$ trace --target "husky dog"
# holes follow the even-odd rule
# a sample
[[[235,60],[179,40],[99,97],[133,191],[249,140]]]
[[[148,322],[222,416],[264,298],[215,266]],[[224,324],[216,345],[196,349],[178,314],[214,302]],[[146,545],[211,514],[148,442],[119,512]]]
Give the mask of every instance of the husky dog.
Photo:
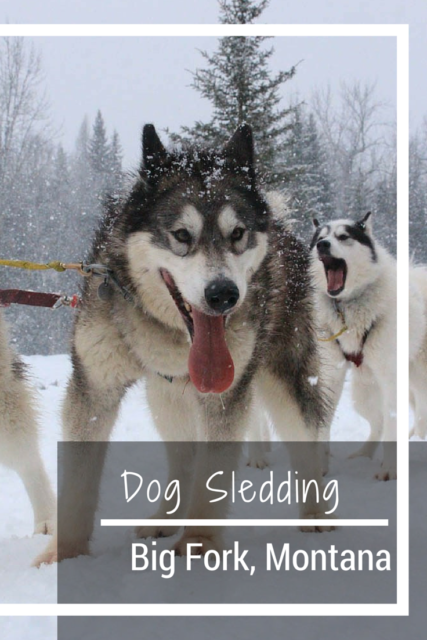
[[[328,415],[320,384],[314,387],[308,379],[319,374],[317,347],[313,324],[308,251],[272,217],[269,206],[259,190],[254,166],[252,131],[243,124],[223,149],[166,152],[152,125],[145,125],[143,133],[143,161],[130,193],[120,204],[113,203],[95,240],[89,261],[108,266],[111,276],[108,284],[87,278],[82,305],[75,326],[72,355],[73,372],[64,406],[64,439],[80,441],[108,441],[125,390],[137,380],[145,379],[149,405],[162,440],[213,441],[215,445],[195,454],[195,459],[170,457],[170,478],[181,478],[183,500],[173,518],[223,518],[227,510],[223,500],[214,504],[206,499],[206,479],[220,468],[228,478],[236,460],[226,444],[244,439],[254,409],[253,400],[255,392],[269,411],[278,433],[286,440],[314,442]],[[61,508],[64,513],[63,532],[35,563],[55,561],[88,553],[103,460],[71,452],[64,473]],[[219,528],[188,526],[174,548],[178,554],[186,554],[187,544],[196,541],[202,544],[201,553],[223,546]],[[294,445],[289,445],[293,464],[301,473],[321,485],[321,473],[314,444],[311,457]],[[325,502],[316,503],[313,495],[302,507],[301,517],[308,518],[306,530],[321,530],[315,519],[325,518]],[[138,537],[173,535],[176,527],[152,527],[138,528]],[[155,514],[156,519],[168,517],[163,509]]]
[[[376,475],[377,479],[387,480],[396,478],[395,446],[386,444],[396,442],[396,326],[397,322],[396,297],[396,263],[393,257],[375,241],[372,234],[371,217],[369,212],[362,220],[338,219],[322,225],[314,219],[315,232],[310,247],[312,252],[317,318],[321,335],[322,357],[326,382],[330,388],[335,406],[339,401],[347,369],[352,369],[352,391],[355,408],[370,423],[371,431],[369,439],[355,455],[364,455],[372,457],[379,441],[384,440],[384,455],[381,469]]]
[[[427,268],[423,266],[412,266],[410,270],[409,305],[409,322],[410,326],[409,339],[409,375],[410,399],[414,414],[414,424],[409,436],[415,435],[424,439],[427,434]]]
[[[39,452],[36,416],[34,411],[32,394],[25,379],[23,365],[18,359],[8,344],[5,323],[0,313],[0,462],[16,471],[20,476],[25,486],[34,511],[34,534],[53,532],[54,496]]]

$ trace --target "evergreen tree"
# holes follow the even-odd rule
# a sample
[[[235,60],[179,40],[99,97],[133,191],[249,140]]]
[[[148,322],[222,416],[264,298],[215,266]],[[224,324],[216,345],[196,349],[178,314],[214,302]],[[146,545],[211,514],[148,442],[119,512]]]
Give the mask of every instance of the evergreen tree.
[[[286,189],[289,195],[292,216],[297,220],[295,230],[306,240],[310,237],[312,230],[312,221],[313,217],[328,219],[333,216],[332,189],[327,168],[326,154],[320,142],[315,121],[313,114],[306,115],[305,111],[300,104],[295,110],[292,132],[285,152],[282,157],[283,172],[286,176]]]
[[[115,130],[112,136],[108,154],[108,179],[107,190],[109,195],[114,196],[120,195],[123,188],[122,152],[122,149],[118,134]]]
[[[220,40],[218,51],[211,55],[205,51],[201,53],[207,64],[206,69],[199,69],[194,73],[192,86],[204,97],[212,103],[213,111],[212,117],[209,123],[196,122],[193,127],[182,127],[181,134],[171,134],[172,141],[184,144],[192,143],[216,146],[223,144],[232,134],[238,125],[245,122],[252,126],[255,140],[259,168],[267,183],[272,184],[280,184],[284,177],[277,169],[277,160],[286,143],[286,135],[292,126],[288,119],[293,110],[280,107],[280,87],[294,76],[296,67],[273,76],[268,67],[268,63],[274,51],[273,47],[264,49],[265,37],[225,37]],[[269,0],[220,0],[220,22],[224,24],[251,24],[267,6]]]
[[[100,109],[98,110],[93,127],[92,136],[89,142],[88,149],[89,159],[92,169],[95,174],[104,175],[108,172],[108,162],[109,150],[105,125]]]
[[[427,244],[425,241],[425,237],[427,225],[427,146],[425,138],[417,131],[412,137],[410,141],[409,156],[409,189],[410,249],[413,256],[416,261],[423,262],[427,262]]]
[[[101,112],[98,110],[93,127],[92,136],[89,141],[88,149],[88,153],[92,182],[93,194],[98,203],[97,210],[98,215],[101,211],[102,205],[108,188],[110,176],[110,152],[105,125]]]
[[[101,113],[97,115],[91,137],[87,120],[82,121],[74,154],[68,156],[62,147],[54,145],[47,100],[43,91],[41,61],[35,49],[27,46],[22,38],[0,39],[0,196],[1,206],[0,227],[0,252],[3,257],[45,262],[56,259],[70,263],[85,259],[98,218],[102,199],[107,188],[116,193],[121,189],[122,179],[120,140],[115,132],[109,145]],[[5,312],[12,328],[12,340],[17,343],[19,351],[26,354],[62,353],[68,350],[68,341],[74,314],[65,308],[53,314],[42,308],[13,305]],[[68,293],[77,292],[82,279],[74,272],[61,275],[51,271],[31,271],[1,268],[2,288],[11,288]]]
[[[82,259],[88,247],[88,239],[91,235],[96,222],[96,217],[94,211],[96,207],[96,198],[93,196],[91,167],[89,159],[89,127],[87,118],[85,117],[80,127],[72,160],[71,173],[71,187],[73,198],[73,212],[71,218],[71,227],[70,232],[76,252]]]
[[[70,162],[68,157],[62,146],[58,145],[56,151],[53,155],[51,165],[51,174],[47,188],[48,201],[46,210],[50,232],[49,237],[52,244],[57,250],[56,256],[61,256],[61,259],[68,261],[75,257],[70,254],[74,251],[75,243],[75,238],[72,236],[73,230],[72,218],[74,213],[73,208],[72,186],[71,181]]]
[[[395,255],[397,251],[397,238],[396,234],[397,216],[397,168],[394,154],[392,164],[388,173],[380,180],[376,186],[376,196],[374,206],[375,215],[373,220],[375,233],[385,247]],[[411,204],[412,193],[410,193],[410,210]]]

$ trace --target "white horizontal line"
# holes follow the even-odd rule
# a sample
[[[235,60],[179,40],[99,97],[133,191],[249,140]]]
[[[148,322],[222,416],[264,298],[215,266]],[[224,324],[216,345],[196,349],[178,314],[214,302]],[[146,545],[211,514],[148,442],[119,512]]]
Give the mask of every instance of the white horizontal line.
[[[0,24],[0,34],[8,36],[28,36],[67,37],[71,36],[86,37],[99,37],[118,36],[122,37],[159,36],[211,37],[232,36],[279,36],[304,37],[308,36],[347,37],[382,37],[402,35],[408,30],[408,25],[394,24],[265,24],[115,24]]]
[[[47,604],[43,603],[27,604],[0,604],[0,615],[21,617],[26,616],[38,617],[43,616],[78,616],[82,617],[93,616],[109,617],[107,616],[159,617],[172,616],[176,617],[237,616],[304,616],[324,616],[359,616],[368,617],[409,616],[407,607],[397,604],[374,604],[370,603],[358,604],[295,603],[289,604],[277,604],[259,603],[243,604],[218,603],[196,604],[192,602],[188,604],[156,603],[121,604],[117,603],[99,604]]]
[[[307,526],[311,524],[318,526],[324,526],[375,527],[382,527],[389,526],[389,519],[263,519],[259,520],[251,519],[101,519],[101,526],[108,526],[112,527],[124,526],[129,527],[142,526],[159,527],[166,526],[206,526],[235,527],[252,526],[275,527],[284,527]]]

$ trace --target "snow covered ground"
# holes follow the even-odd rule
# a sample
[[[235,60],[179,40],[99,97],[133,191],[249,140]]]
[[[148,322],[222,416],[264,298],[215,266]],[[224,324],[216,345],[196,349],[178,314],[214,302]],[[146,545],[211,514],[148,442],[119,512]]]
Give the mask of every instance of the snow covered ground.
[[[0,601],[11,603],[39,603],[56,602],[57,566],[44,566],[39,570],[30,567],[31,561],[46,545],[46,536],[32,536],[32,514],[29,502],[19,478],[10,470],[0,467],[0,482],[3,489],[0,496]],[[59,410],[70,368],[68,356],[34,356],[27,358],[33,381],[39,393],[42,420],[41,441],[42,453],[53,482],[56,476],[56,444],[60,436]],[[144,395],[144,390],[141,385],[129,391],[123,404],[113,438],[118,441],[154,441],[158,439],[151,420]],[[369,517],[383,517],[394,498],[393,483],[378,483],[372,478],[380,462],[359,458],[345,463],[363,491],[368,491],[372,498],[372,512]],[[368,434],[368,424],[353,411],[347,383],[336,415],[332,431],[332,440],[341,441],[364,440]],[[56,637],[53,621],[45,620],[32,627],[31,636],[24,632],[26,621],[17,622],[21,635],[13,635],[11,621],[0,619],[0,629],[9,630],[7,635],[0,634],[8,640],[27,637],[51,640]],[[131,536],[128,531],[121,531],[113,545],[117,569],[129,553],[129,541]],[[252,546],[255,554],[258,543],[265,538],[264,532],[252,527],[241,536],[244,549]],[[98,559],[111,550],[106,543],[111,539],[111,530],[105,539],[94,542],[94,554]],[[316,547],[326,547],[340,540],[339,531],[323,536],[321,544],[316,538]],[[343,476],[343,461],[332,458],[331,469],[333,478]],[[180,589],[191,591],[194,587],[194,580],[183,573],[180,580]],[[301,533],[289,530],[289,543],[301,546]],[[92,558],[81,558],[74,562],[82,563],[83,574],[91,571]],[[343,518],[361,516],[345,506],[338,515]],[[248,580],[239,586],[249,595],[257,584]],[[248,469],[247,478],[259,479],[264,472],[257,469]],[[375,576],[371,574],[370,588],[374,594],[378,588]],[[211,582],[212,593],[221,593],[221,585]],[[322,575],[313,576],[314,583],[318,583],[317,588],[322,589]],[[106,562],[109,571],[114,572],[114,563]],[[111,575],[105,575],[106,583],[112,584]],[[369,543],[364,547],[362,539],[357,541],[360,548],[369,547]],[[165,540],[162,547],[170,547],[170,540]],[[292,600],[298,601],[299,594],[297,589]],[[157,593],[152,593],[149,599],[155,602]],[[195,579],[202,578],[198,570],[194,575]],[[423,539],[427,533],[427,526],[425,522]],[[338,582],[333,589],[340,591]],[[307,541],[311,536],[302,536]],[[130,579],[129,586],[136,582]]]

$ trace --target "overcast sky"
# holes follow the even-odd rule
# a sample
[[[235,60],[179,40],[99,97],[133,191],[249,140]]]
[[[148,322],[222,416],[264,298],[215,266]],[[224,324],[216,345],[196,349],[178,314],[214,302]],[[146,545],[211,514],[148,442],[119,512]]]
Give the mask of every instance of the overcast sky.
[[[62,138],[66,147],[71,147],[82,119],[86,113],[92,122],[97,109],[101,108],[110,131],[114,127],[118,130],[124,147],[126,164],[135,164],[139,156],[139,133],[144,122],[154,122],[160,130],[165,127],[175,130],[182,124],[190,124],[197,119],[209,118],[210,106],[189,87],[191,76],[188,71],[204,65],[198,49],[213,50],[216,44],[213,38],[131,38],[37,38],[37,45],[41,49],[54,122],[62,126]],[[285,104],[296,94],[302,99],[308,99],[313,89],[330,84],[335,90],[342,79],[376,82],[379,99],[389,105],[388,113],[393,120],[395,103],[395,39],[385,38],[275,38],[275,54],[271,64],[274,70],[285,69],[302,59],[296,77],[283,88]],[[259,21],[268,23],[409,23],[411,28],[411,126],[418,126],[427,112],[426,53],[427,1],[413,0],[404,6],[402,0],[359,0],[353,4],[342,0],[299,0],[298,4],[283,0],[272,0]],[[0,0],[0,20],[13,23],[217,23],[218,9],[216,0],[137,0],[94,0],[88,1],[34,0]]]

